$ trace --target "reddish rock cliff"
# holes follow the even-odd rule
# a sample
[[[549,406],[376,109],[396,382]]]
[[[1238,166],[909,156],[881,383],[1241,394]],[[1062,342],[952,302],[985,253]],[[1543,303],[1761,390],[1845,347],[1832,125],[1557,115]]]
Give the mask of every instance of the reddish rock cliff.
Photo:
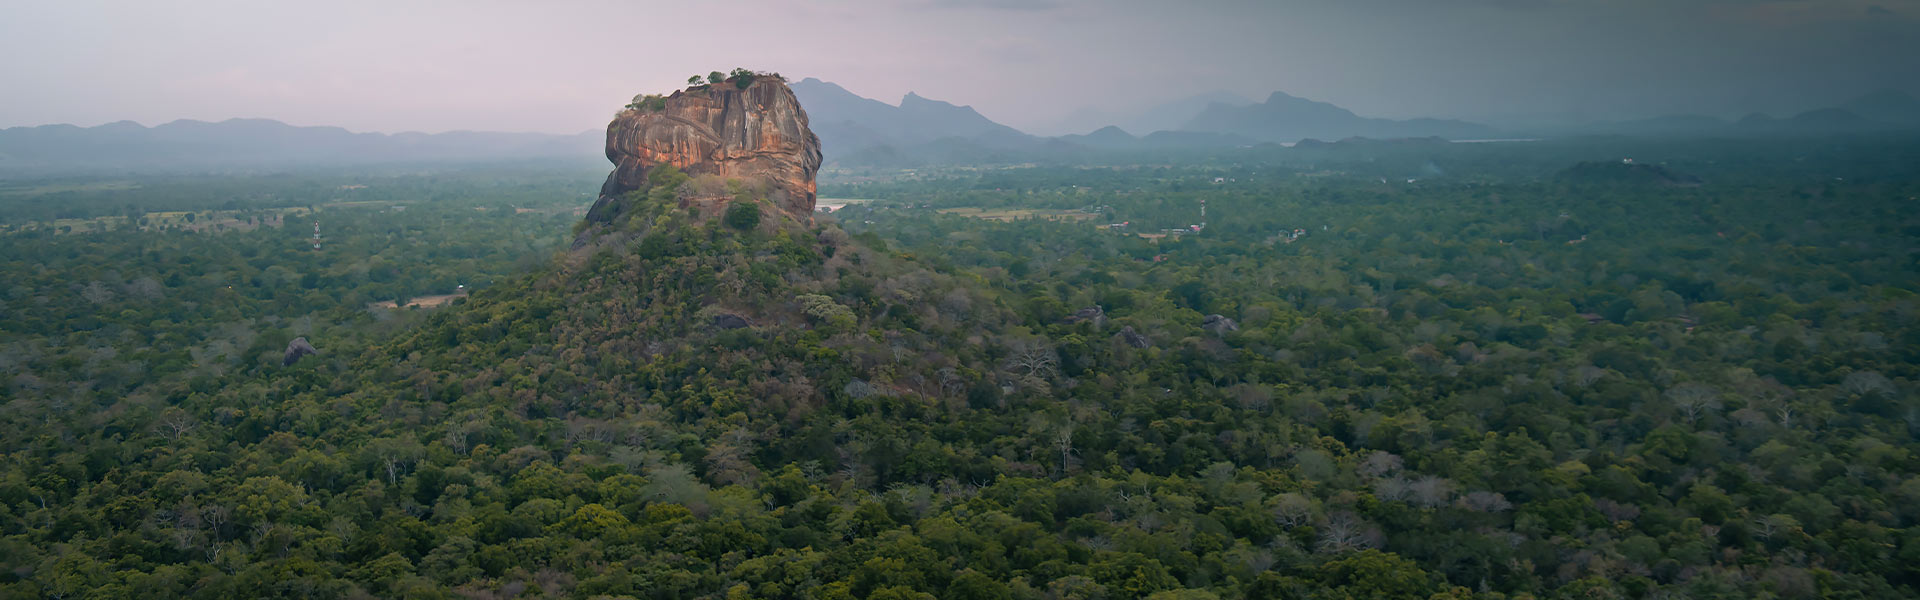
[[[815,177],[822,161],[819,140],[809,127],[807,115],[788,86],[777,77],[760,76],[744,89],[731,82],[679,91],[665,98],[663,105],[624,110],[609,124],[605,154],[616,166],[602,188],[600,197],[588,215],[588,221],[609,222],[623,210],[621,195],[646,186],[648,171],[659,164],[671,164],[692,176],[712,175],[758,183],[755,187],[766,190],[766,199],[795,217],[809,218],[814,208],[816,193]]]

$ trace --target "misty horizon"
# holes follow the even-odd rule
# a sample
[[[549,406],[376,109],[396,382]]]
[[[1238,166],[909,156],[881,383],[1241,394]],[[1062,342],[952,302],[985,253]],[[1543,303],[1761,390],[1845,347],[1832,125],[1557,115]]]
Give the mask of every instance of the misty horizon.
[[[170,7],[83,2],[14,7],[0,28],[10,57],[6,77],[15,92],[0,112],[0,127],[131,122],[152,126],[181,119],[215,122],[244,117],[379,133],[473,131],[573,134],[597,130],[628,97],[682,88],[688,75],[741,67],[833,82],[858,95],[894,105],[908,93],[973,108],[988,118],[1036,135],[1079,134],[1089,114],[1121,118],[1156,105],[1219,91],[1259,102],[1275,91],[1340,106],[1367,117],[1461,119],[1501,127],[1639,119],[1687,113],[1729,118],[1757,112],[1780,116],[1828,106],[1883,88],[1916,94],[1920,60],[1920,0],[1812,2],[1776,0],[1621,1],[1583,4],[1545,0],[1470,0],[1439,7],[1408,1],[1255,3],[1211,2],[1198,9],[1069,1],[929,0],[894,4],[837,2],[809,5],[649,6],[594,1],[553,7],[508,3],[422,3],[396,9],[376,3],[351,3],[311,12],[217,0]]]
[[[222,118],[196,118],[184,117],[146,122],[133,119],[122,119],[92,123],[57,122],[11,125],[0,128],[60,126],[91,128],[128,123],[148,129],[176,123],[222,123],[232,121],[269,121],[300,128],[338,128],[356,134],[403,135],[416,134],[435,135],[453,133],[487,133],[565,136],[600,135],[604,126],[589,126],[576,131],[487,129],[483,127],[437,130],[408,129],[388,130],[357,129],[329,122],[301,122],[264,115],[256,116],[241,115]],[[1089,112],[1107,120],[1085,121],[1085,115],[1078,115],[1089,125],[1077,127],[1062,126],[1057,123],[1014,127],[1024,133],[1046,137],[1086,133],[1105,128],[1117,128],[1132,134],[1141,135],[1171,128],[1157,129],[1130,127],[1120,119],[1137,117],[1137,113],[1154,107],[1145,106],[1108,111],[1084,107]],[[1500,127],[1515,129],[1545,125],[1568,127],[1606,122],[1602,120],[1575,120],[1562,115],[1557,120],[1533,115],[1517,115],[1506,118],[1479,119],[1461,118],[1466,121],[1490,123]],[[1836,101],[1771,114],[1759,111],[1733,111],[1714,114],[1692,113],[1666,113],[1614,119],[1620,121],[1669,117],[1705,117],[1730,121],[1757,114],[1775,117],[1790,116],[1797,113],[1834,107],[1842,102]],[[1238,106],[1265,101],[1271,95],[1284,94],[1312,101],[1321,101],[1315,98],[1280,89],[1259,98],[1224,104]],[[958,100],[942,98],[925,98],[979,111],[979,107]],[[1397,118],[1457,118],[1451,115],[1436,114],[1413,114]],[[1903,88],[1885,87],[1863,93],[1858,96],[1889,91],[1906,94]],[[902,105],[901,101],[863,96],[894,108]],[[1170,99],[1167,104],[1199,98],[1208,94]],[[1064,115],[1061,122],[1070,122],[1076,115]],[[787,76],[794,81],[811,78]],[[826,83],[838,85],[835,81],[821,79]],[[661,92],[672,93],[683,87]],[[1001,121],[983,113],[990,120]],[[1374,119],[1377,115],[1361,114]]]

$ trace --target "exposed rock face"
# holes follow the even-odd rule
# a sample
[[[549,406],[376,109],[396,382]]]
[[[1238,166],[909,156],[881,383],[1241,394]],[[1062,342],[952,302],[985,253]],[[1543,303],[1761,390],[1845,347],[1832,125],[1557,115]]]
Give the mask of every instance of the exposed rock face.
[[[303,337],[297,337],[290,342],[285,351],[283,358],[283,366],[291,366],[307,355],[316,355],[320,352]]]
[[[714,315],[712,322],[713,326],[719,329],[728,330],[750,327],[752,324],[750,320],[742,316],[728,313]]]
[[[1070,324],[1085,322],[1092,323],[1096,329],[1103,326],[1107,319],[1101,306],[1097,305],[1083,308],[1068,316],[1063,321]]]
[[[1217,335],[1223,335],[1228,332],[1239,330],[1237,323],[1233,319],[1217,314],[1211,314],[1204,317],[1202,323],[1203,328]]]
[[[743,90],[730,81],[676,92],[664,99],[664,106],[632,109],[620,113],[608,126],[605,151],[615,168],[603,185],[599,198],[587,217],[590,222],[609,222],[622,211],[620,195],[646,186],[647,172],[659,164],[671,164],[691,176],[713,175],[752,181],[765,185],[768,200],[795,217],[809,218],[816,200],[815,177],[823,160],[819,140],[809,127],[808,117],[790,88],[778,77],[760,76]]]
[[[1144,335],[1139,333],[1132,326],[1126,326],[1116,336],[1124,343],[1135,348],[1145,349],[1152,346],[1151,340]]]

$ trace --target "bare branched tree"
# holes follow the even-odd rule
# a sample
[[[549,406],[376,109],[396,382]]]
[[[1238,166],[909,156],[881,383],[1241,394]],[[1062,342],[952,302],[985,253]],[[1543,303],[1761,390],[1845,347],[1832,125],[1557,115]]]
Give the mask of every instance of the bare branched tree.
[[[1696,422],[1699,417],[1721,407],[1719,391],[1708,385],[1690,382],[1681,384],[1669,389],[1665,394],[1674,407],[1691,423]]]
[[[1479,512],[1503,512],[1511,509],[1512,505],[1502,494],[1488,491],[1475,491],[1467,494],[1461,498],[1460,502],[1465,509]]]
[[[1878,396],[1891,397],[1897,394],[1897,390],[1892,382],[1882,374],[1872,371],[1856,371],[1846,376],[1841,383],[1842,390],[1850,394],[1861,396]]]
[[[1413,502],[1425,508],[1437,508],[1450,503],[1456,492],[1456,486],[1450,481],[1444,478],[1432,475],[1423,475],[1413,481],[1410,487]]]
[[[158,429],[171,440],[176,442],[198,426],[185,411],[174,407],[166,410],[162,415],[157,424]]]
[[[951,396],[958,395],[965,390],[965,381],[956,368],[948,367],[939,370],[937,375],[942,393]]]
[[[1377,479],[1374,483],[1373,488],[1374,495],[1379,499],[1394,502],[1406,501],[1411,496],[1410,482],[1404,478],[1396,476]]]
[[[1307,524],[1312,519],[1312,501],[1300,493],[1282,493],[1277,497],[1274,515],[1277,522],[1285,527],[1292,528]]]
[[[1074,465],[1073,437],[1075,428],[1075,423],[1070,417],[1064,425],[1060,426],[1053,440],[1056,451],[1060,454],[1059,472],[1062,477],[1066,476]]]
[[[1377,546],[1379,534],[1373,526],[1352,513],[1341,512],[1330,515],[1320,528],[1320,534],[1317,544],[1317,549],[1322,552],[1335,554]]]
[[[1792,515],[1783,514],[1762,515],[1754,519],[1753,531],[1756,536],[1763,540],[1771,540],[1774,536],[1785,535],[1800,527],[1800,523]]]
[[[1404,459],[1392,453],[1381,451],[1375,451],[1368,454],[1359,466],[1359,472],[1364,476],[1377,478],[1397,471],[1403,468]]]
[[[1058,357],[1053,348],[1038,342],[1023,342],[1013,348],[1007,362],[1007,369],[1023,375],[1038,377],[1049,377],[1057,372]]]
[[[232,513],[231,508],[220,504],[214,504],[203,507],[201,511],[202,518],[212,531],[216,540],[220,538],[224,524],[230,521]]]

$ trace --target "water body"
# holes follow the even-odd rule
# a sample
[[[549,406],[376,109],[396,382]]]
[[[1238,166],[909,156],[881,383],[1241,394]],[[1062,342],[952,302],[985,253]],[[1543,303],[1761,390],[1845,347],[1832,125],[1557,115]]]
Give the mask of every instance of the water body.
[[[822,197],[816,199],[816,210],[826,209],[830,211],[838,211],[848,205],[874,202],[876,200],[870,199],[862,199],[828,198]]]

